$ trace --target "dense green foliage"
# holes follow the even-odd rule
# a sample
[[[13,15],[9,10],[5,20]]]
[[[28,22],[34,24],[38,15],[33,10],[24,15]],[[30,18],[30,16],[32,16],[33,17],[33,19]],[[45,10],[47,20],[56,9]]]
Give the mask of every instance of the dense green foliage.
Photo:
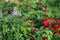
[[[60,40],[60,34],[53,34],[51,30],[50,31],[51,26],[52,28],[55,23],[56,25],[56,20],[59,19],[60,19],[60,0],[22,0],[22,2],[16,3],[12,2],[12,4],[9,0],[8,2],[3,1],[5,2],[0,1],[0,11],[1,9],[0,15],[2,11],[2,17],[0,17],[0,40],[43,40],[42,37],[47,37],[47,40]],[[52,23],[54,24],[51,25],[47,27],[49,28],[44,29],[44,25],[41,23],[43,22],[42,19],[45,18],[49,19],[51,17],[55,18],[54,19]],[[15,6],[18,10],[16,11],[20,13],[17,15],[11,15],[13,14],[13,10]],[[44,10],[43,12],[42,7],[46,8],[45,12]],[[54,32],[57,31],[56,29]],[[60,31],[60,29],[57,30]],[[60,28],[60,23],[59,26]],[[47,16],[48,14],[48,18]],[[22,15],[19,15],[20,14]]]

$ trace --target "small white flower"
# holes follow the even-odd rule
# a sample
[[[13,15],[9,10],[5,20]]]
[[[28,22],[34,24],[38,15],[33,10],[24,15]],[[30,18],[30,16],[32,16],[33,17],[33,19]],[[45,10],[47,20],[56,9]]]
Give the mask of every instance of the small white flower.
[[[13,15],[18,15],[17,7],[14,7],[13,11]]]

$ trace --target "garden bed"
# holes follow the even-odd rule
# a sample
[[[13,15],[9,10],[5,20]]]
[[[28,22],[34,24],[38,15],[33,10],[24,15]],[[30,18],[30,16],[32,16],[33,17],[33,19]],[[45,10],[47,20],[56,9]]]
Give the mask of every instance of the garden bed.
[[[0,40],[60,40],[60,1],[58,0],[41,0],[43,1],[39,0],[30,0],[26,1],[28,0],[24,0],[22,1],[17,3],[8,1],[6,2],[5,0],[4,2],[0,1]]]

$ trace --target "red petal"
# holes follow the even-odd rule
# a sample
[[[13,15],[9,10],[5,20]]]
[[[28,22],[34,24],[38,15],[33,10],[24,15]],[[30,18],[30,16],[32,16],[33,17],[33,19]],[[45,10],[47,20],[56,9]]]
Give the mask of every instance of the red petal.
[[[50,28],[50,30],[54,30],[54,28]]]
[[[57,24],[55,24],[54,27],[57,31],[59,27],[59,25]]]

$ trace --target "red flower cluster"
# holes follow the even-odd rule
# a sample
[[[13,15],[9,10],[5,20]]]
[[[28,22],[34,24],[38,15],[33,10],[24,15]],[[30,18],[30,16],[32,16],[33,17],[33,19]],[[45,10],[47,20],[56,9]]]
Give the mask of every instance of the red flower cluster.
[[[58,24],[55,24],[54,27],[57,31],[59,28],[60,28]]]
[[[58,23],[60,23],[60,19],[59,19],[55,21]]]
[[[51,22],[48,20],[44,20],[42,23],[44,26],[51,25]]]
[[[42,23],[44,27],[44,29],[48,28],[46,27],[52,24],[51,23],[48,19],[44,19]]]
[[[52,24],[51,20],[52,21],[55,19],[51,17],[49,18],[43,18],[42,21],[43,19],[42,23],[44,27],[45,28],[46,28]],[[50,30],[53,30],[53,28],[50,28]]]

